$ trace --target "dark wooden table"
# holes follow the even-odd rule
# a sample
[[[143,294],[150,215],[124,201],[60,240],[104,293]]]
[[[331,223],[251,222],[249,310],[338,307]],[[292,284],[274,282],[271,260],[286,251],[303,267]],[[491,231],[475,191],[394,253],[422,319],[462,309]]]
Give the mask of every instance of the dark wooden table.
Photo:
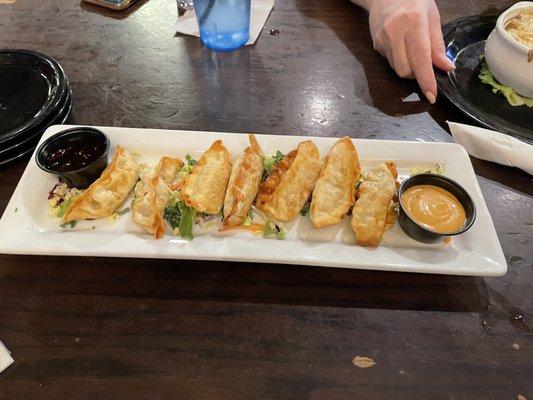
[[[533,320],[533,179],[519,170],[472,160],[509,265],[509,272],[502,278],[455,277],[272,265],[90,258],[0,256],[0,338],[12,352],[16,362],[0,375],[0,399],[332,399],[533,399],[533,338],[528,324]],[[278,0],[257,44],[230,54],[215,54],[203,48],[198,39],[175,34],[177,9],[175,0],[140,1],[128,11],[116,14],[72,0],[22,0],[10,5],[0,4],[0,47],[35,49],[55,57],[63,66],[72,83],[75,104],[71,122],[78,124],[332,136],[433,141],[451,141],[445,127],[445,119],[467,121],[442,99],[435,105],[401,100],[417,90],[415,82],[398,80],[371,46],[366,13],[344,0]],[[514,3],[510,0],[440,1],[444,21],[469,14],[496,11]],[[0,210],[4,210],[27,161],[0,170]],[[351,360],[357,355],[370,357],[378,363],[368,370],[355,367]],[[278,37],[267,34],[272,27],[280,30]]]

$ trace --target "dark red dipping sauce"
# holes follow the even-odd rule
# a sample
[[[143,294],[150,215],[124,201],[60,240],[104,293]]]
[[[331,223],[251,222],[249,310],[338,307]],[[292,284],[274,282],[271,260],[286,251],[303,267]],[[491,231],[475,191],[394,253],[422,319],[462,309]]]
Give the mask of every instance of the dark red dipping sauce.
[[[36,152],[35,161],[39,168],[48,173],[58,175],[60,180],[70,187],[75,187],[79,189],[85,189],[98,179],[107,166],[107,157],[110,146],[110,142],[106,135],[98,129],[90,127],[74,127],[52,135],[41,144]]]
[[[101,140],[96,137],[87,136],[74,139],[76,140],[63,141],[53,148],[50,148],[46,155],[42,159],[42,163],[47,169],[59,172],[65,172],[79,170],[99,159],[106,150],[106,144]]]

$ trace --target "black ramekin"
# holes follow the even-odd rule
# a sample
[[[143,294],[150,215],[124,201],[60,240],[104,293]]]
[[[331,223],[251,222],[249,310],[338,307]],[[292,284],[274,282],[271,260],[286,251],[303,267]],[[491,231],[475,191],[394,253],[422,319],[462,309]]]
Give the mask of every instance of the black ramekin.
[[[476,209],[473,200],[463,187],[451,179],[441,175],[426,173],[413,176],[404,180],[400,186],[398,195],[399,199],[399,223],[403,230],[412,238],[420,242],[427,243],[434,243],[442,240],[446,237],[460,234],[468,230],[474,223],[476,216]],[[403,208],[402,203],[402,194],[409,188],[418,185],[432,185],[440,187],[446,190],[455,196],[462,205],[465,211],[466,217],[466,221],[462,228],[455,232],[449,233],[439,233],[428,229],[420,225],[412,219]]]
[[[110,146],[110,142],[108,138],[104,133],[97,129],[88,127],[77,127],[62,131],[45,140],[39,147],[36,153],[35,159],[37,164],[43,171],[54,174],[59,176],[61,181],[65,182],[70,187],[74,187],[80,189],[85,189],[98,178],[106,167],[108,162],[107,157]],[[57,171],[46,167],[43,162],[48,153],[63,144],[75,141],[82,140],[89,136],[95,138],[104,144],[104,149],[101,155],[91,163],[79,169],[68,171]]]

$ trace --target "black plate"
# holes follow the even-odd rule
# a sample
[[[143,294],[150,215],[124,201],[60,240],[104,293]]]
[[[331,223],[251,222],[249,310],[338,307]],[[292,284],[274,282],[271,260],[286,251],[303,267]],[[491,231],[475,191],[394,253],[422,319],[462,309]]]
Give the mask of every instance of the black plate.
[[[0,144],[40,124],[53,113],[64,98],[67,88],[67,81],[64,73],[60,65],[49,57],[36,52],[25,50],[1,50],[0,55]]]
[[[449,23],[443,27],[445,45],[448,57],[455,62],[456,70],[448,73],[437,73],[438,90],[463,112],[481,124],[491,129],[517,137],[533,144],[533,109],[523,106],[514,107],[509,104],[504,96],[492,92],[491,87],[479,81],[480,58],[484,53],[485,42],[496,23],[497,16],[479,15],[459,19]]]
[[[5,153],[0,156],[0,166],[4,166],[30,155],[35,150],[40,138],[46,129],[50,126],[64,124],[69,118],[72,108],[72,98],[71,94],[68,94],[62,113],[56,116],[56,118],[51,120],[49,124],[45,126],[26,142],[20,146],[18,146],[10,151],[9,153]]]
[[[68,109],[72,107],[72,92],[68,84],[68,89],[54,113],[44,120],[43,123],[31,129],[26,130],[23,134],[19,134],[10,140],[0,144],[0,159],[5,158],[7,154],[11,154],[18,149],[23,147],[28,143],[35,139],[36,136],[40,136],[48,127],[57,123],[56,121],[61,121],[66,113]]]

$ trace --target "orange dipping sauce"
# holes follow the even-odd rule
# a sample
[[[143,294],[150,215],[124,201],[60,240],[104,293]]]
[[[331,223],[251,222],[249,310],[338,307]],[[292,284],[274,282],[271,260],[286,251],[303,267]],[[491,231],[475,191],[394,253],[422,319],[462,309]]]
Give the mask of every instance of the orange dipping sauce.
[[[412,220],[425,228],[438,233],[452,233],[456,232],[462,228],[466,221],[466,214],[462,205],[455,196],[443,188],[433,185],[417,185],[409,188],[402,194],[401,199],[402,207]]]

